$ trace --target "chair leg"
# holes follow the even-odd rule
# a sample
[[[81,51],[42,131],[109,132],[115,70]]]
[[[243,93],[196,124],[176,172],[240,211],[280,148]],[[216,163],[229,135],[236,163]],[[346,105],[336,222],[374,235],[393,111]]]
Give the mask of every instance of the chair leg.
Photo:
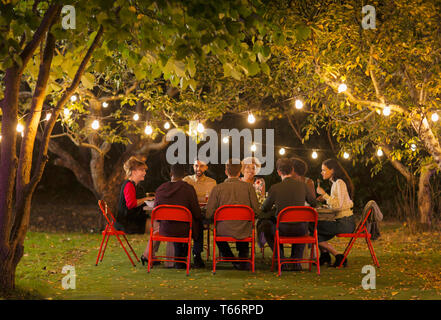
[[[216,272],[216,249],[215,236],[213,236],[213,258],[212,256],[213,264],[213,271],[212,271],[214,275]]]
[[[147,264],[148,270],[147,270],[149,273],[152,265],[152,253],[153,247],[152,232],[151,232],[149,241],[149,245],[148,260]]]
[[[190,237],[188,244],[187,261],[186,265],[187,265],[186,275],[188,276],[189,274],[190,263],[191,251],[191,239]]]
[[[319,252],[318,241],[315,245],[316,253],[316,262],[317,268],[317,272],[320,276],[320,269],[319,256]]]
[[[136,266],[127,250],[126,249],[124,245],[118,235],[116,235],[117,238],[123,248],[123,249],[126,253],[133,266]]]
[[[309,271],[311,271],[312,267],[313,254],[314,252],[315,244],[311,244],[310,258],[309,265]]]
[[[253,274],[255,271],[255,240],[253,235],[252,244],[252,270]]]
[[[135,257],[137,261],[137,262],[141,262],[140,261],[131,245],[130,244],[126,236],[127,235],[123,235],[124,238],[127,244],[131,250],[131,251]]]
[[[377,267],[381,267],[379,265],[379,263],[375,254],[371,240],[368,238],[366,238],[366,241],[372,257],[374,263]]]
[[[102,248],[106,234],[103,234],[102,240],[100,246],[98,254],[96,261],[96,267],[98,264],[98,262],[101,254]]]
[[[100,260],[101,261],[103,260],[104,254],[106,250],[109,238],[110,238],[110,237],[109,233],[106,238],[106,239],[103,250],[102,249],[102,254]]]
[[[344,256],[341,262],[338,267],[339,268],[341,268],[349,253],[351,249],[355,243],[356,239],[355,237],[352,237],[346,248],[344,252]]]
[[[277,245],[277,251],[278,267],[278,274],[280,277],[281,273],[281,267],[280,252],[280,243],[279,245],[278,241],[276,241]]]
[[[210,228],[208,225],[207,232],[207,251],[206,249],[207,258],[206,260],[208,261],[210,253]]]

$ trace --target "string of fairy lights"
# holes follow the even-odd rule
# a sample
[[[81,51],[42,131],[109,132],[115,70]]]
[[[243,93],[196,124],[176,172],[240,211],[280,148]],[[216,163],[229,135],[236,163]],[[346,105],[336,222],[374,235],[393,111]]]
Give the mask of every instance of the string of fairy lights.
[[[152,123],[153,121],[147,121],[144,129],[144,133],[149,136],[153,134],[154,130]],[[303,151],[310,150],[312,159],[317,159],[319,156],[319,152],[325,149],[313,148],[315,149],[298,149]],[[376,111],[379,115],[383,114],[383,116],[387,117],[391,115],[392,111],[389,106],[385,106],[382,111],[378,109]],[[282,156],[286,154],[288,150],[295,150],[296,148],[285,146],[276,146],[280,155]],[[197,122],[196,128],[194,133],[204,133],[205,128],[202,122],[198,121]],[[256,122],[256,118],[252,112],[253,111],[248,111],[247,119],[248,123],[253,124]],[[99,130],[100,126],[100,122],[98,119],[94,119],[90,125],[93,130]],[[347,85],[344,83],[340,83],[337,89],[338,94],[347,91]],[[296,99],[294,105],[297,110],[301,110],[304,105],[303,101],[300,99]],[[437,110],[431,114],[430,120],[435,123],[439,120],[439,116]],[[21,133],[22,138],[24,133],[24,125],[19,121],[16,128],[17,132]],[[72,112],[67,106],[63,112],[65,118],[69,118]],[[163,126],[164,130],[169,130],[172,126],[169,121],[164,121]],[[384,153],[381,147],[377,147],[376,154],[378,157],[382,157]],[[132,117],[133,121],[139,121],[140,117],[139,113],[134,113]],[[351,154],[347,151],[343,151],[342,156],[345,159],[349,159]],[[256,152],[258,147],[256,143],[253,143],[250,148],[252,152]],[[414,153],[417,149],[417,145],[414,143],[410,143],[410,148]],[[71,96],[70,101],[73,103],[78,100],[78,96],[75,94]],[[51,119],[52,113],[47,112],[45,118],[46,122]],[[102,102],[101,106],[105,109],[110,106],[108,102]],[[229,137],[227,136],[223,138],[222,142],[226,144],[229,143]],[[193,133],[189,131],[188,134],[190,135]],[[2,138],[0,134],[0,143]],[[428,121],[425,117],[424,121]]]

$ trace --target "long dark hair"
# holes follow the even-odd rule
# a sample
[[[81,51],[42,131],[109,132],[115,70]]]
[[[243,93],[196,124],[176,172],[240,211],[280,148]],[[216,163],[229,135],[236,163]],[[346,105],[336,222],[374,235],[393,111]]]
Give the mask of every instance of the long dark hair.
[[[353,199],[354,189],[353,183],[348,174],[346,171],[337,160],[333,159],[326,159],[322,164],[326,166],[328,169],[333,170],[333,174],[332,178],[335,182],[338,179],[342,179],[346,184],[350,198]]]

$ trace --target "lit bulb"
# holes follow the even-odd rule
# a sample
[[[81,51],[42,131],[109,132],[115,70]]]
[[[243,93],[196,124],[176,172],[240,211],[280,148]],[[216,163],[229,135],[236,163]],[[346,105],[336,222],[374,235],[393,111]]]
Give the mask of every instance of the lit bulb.
[[[285,148],[281,148],[279,151],[280,156],[281,155],[284,155],[286,151]]]
[[[317,159],[318,157],[318,155],[316,151],[313,151],[311,156],[312,156],[313,159]]]
[[[99,127],[99,122],[98,120],[94,120],[92,123],[91,127],[93,128],[91,129],[97,130]]]
[[[136,112],[136,114],[134,114],[133,118],[135,121],[139,120],[139,116]]]
[[[439,115],[437,113],[433,113],[431,117],[431,119],[433,122],[437,122],[439,119]]]
[[[295,102],[295,105],[296,109],[302,109],[303,107],[303,102],[301,100],[297,99]]]
[[[146,125],[145,130],[145,134],[150,135],[152,134],[153,130],[154,129],[150,126],[152,125]]]
[[[385,116],[389,116],[391,112],[391,110],[389,106],[386,106],[383,110],[383,115]]]
[[[342,83],[344,84],[340,84],[338,88],[338,93],[339,93],[343,92],[347,90],[347,88],[346,84]]]
[[[222,141],[223,141],[223,143],[227,144],[229,141],[229,137],[227,136],[225,137],[224,137]]]
[[[198,123],[197,128],[197,132],[202,133],[203,133],[205,129],[203,124],[202,123]]]
[[[416,151],[417,146],[415,145],[417,144],[412,143],[411,145],[411,149],[412,151]]]
[[[108,103],[107,102],[103,102],[102,105],[103,108],[107,108],[108,107]]]
[[[64,114],[67,118],[70,114],[70,110],[68,108],[64,108]]]
[[[255,118],[253,114],[251,112],[248,116],[248,119],[247,119],[249,123],[254,123],[256,119]]]
[[[0,137],[0,143],[2,139],[2,138],[1,134]]]
[[[22,124],[18,123],[16,129],[16,131],[22,133],[24,130],[24,126]]]
[[[252,152],[255,152],[257,150],[257,146],[254,144],[252,144],[251,149]]]
[[[383,152],[380,147],[377,151],[377,156],[381,157],[382,155],[383,157]]]
[[[167,122],[164,124],[164,128],[167,130],[170,129],[170,124],[171,123]]]
[[[46,121],[49,121],[51,117],[51,113],[47,113],[46,116],[45,120],[46,118]]]
[[[77,96],[76,95],[72,95],[70,98],[71,102],[73,102],[77,101]]]
[[[348,154],[350,153],[344,152],[343,157],[344,159],[348,159],[350,155]]]

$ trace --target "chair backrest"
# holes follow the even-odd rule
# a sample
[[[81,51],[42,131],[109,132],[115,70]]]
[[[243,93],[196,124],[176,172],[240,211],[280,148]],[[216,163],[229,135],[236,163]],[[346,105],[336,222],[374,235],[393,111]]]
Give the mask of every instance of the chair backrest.
[[[98,200],[98,203],[101,210],[108,224],[108,225],[113,226],[115,221],[116,221],[113,215],[108,208],[107,203],[103,200]]]
[[[183,206],[175,205],[159,205],[153,209],[152,214],[152,225],[155,220],[168,220],[186,222],[192,223],[192,215],[188,208]]]
[[[365,217],[362,216],[362,218],[359,223],[355,229],[354,233],[360,232],[363,227],[365,226],[368,219],[372,211],[372,208],[370,208],[367,212],[364,210],[362,211],[367,213],[363,216]]]
[[[253,210],[249,206],[243,205],[223,205],[216,210],[214,216],[214,224],[215,226],[217,221],[233,220],[244,221],[250,221],[254,224],[254,219],[255,215]]]
[[[285,208],[278,214],[277,221],[277,230],[279,226],[279,223],[294,222],[313,222],[317,224],[318,217],[318,213],[314,208],[307,206],[290,206]]]

